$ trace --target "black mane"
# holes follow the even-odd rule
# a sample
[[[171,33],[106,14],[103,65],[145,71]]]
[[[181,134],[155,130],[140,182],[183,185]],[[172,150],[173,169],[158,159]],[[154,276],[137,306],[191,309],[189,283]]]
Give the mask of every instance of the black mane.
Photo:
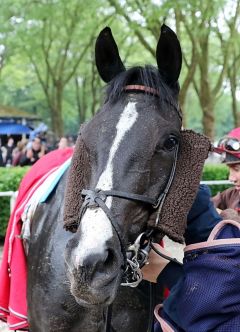
[[[120,95],[125,94],[124,87],[128,85],[142,85],[153,88],[158,92],[160,102],[164,101],[169,103],[173,105],[178,111],[179,109],[178,100],[177,100],[179,92],[179,85],[177,81],[174,86],[170,87],[165,83],[162,77],[157,68],[149,65],[144,66],[146,67],[137,66],[129,69],[119,74],[115,79],[111,80],[107,86],[106,91],[106,101],[110,102],[114,102],[122,96]]]

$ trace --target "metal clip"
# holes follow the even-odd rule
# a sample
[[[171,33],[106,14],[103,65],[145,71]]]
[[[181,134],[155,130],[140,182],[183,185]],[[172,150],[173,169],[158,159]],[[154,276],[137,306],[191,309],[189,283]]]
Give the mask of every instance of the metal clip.
[[[123,276],[123,282],[120,284],[123,286],[137,287],[138,285],[142,280],[143,276],[142,274],[141,267],[145,265],[148,259],[148,255],[150,250],[150,242],[148,237],[146,233],[141,233],[137,238],[133,244],[128,247],[127,254],[127,266]]]

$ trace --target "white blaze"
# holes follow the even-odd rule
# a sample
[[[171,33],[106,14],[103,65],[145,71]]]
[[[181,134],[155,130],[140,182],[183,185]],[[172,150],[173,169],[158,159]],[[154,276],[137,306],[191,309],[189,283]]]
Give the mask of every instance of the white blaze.
[[[105,251],[105,242],[113,236],[113,232],[111,222],[101,208],[88,208],[83,216],[80,224],[81,230],[81,240],[78,246],[75,250],[75,256],[76,258],[75,263],[78,265],[82,265],[84,258],[90,253],[100,253]],[[129,102],[123,111],[116,126],[117,132],[109,153],[109,155],[105,170],[104,170],[99,179],[96,188],[104,190],[109,190],[113,189],[113,160],[116,153],[127,132],[128,132],[137,120],[138,115],[135,102]],[[106,205],[110,210],[112,203],[112,197],[108,197],[106,201]]]

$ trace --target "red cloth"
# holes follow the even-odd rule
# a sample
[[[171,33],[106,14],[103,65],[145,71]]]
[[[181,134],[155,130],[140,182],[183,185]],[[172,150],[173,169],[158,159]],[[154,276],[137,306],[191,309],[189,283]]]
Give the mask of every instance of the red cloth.
[[[3,257],[0,270],[0,319],[7,321],[11,330],[28,329],[27,312],[26,286],[27,276],[26,259],[22,241],[19,237],[21,233],[22,224],[21,217],[24,207],[33,194],[35,189],[39,187],[47,177],[50,174],[60,166],[73,155],[73,148],[67,148],[52,151],[43,157],[36,163],[31,168],[22,180],[14,209],[10,217],[4,244]]]

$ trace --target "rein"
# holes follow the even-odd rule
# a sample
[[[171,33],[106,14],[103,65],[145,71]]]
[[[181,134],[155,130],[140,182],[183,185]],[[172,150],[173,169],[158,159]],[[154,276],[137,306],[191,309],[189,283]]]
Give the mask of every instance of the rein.
[[[119,241],[124,260],[124,264],[122,267],[124,270],[121,286],[137,287],[142,280],[142,275],[141,268],[148,260],[149,251],[152,249],[160,255],[163,255],[159,252],[157,252],[152,244],[152,237],[154,230],[152,229],[140,234],[133,244],[132,244],[125,250],[124,244],[121,235],[120,229],[111,212],[106,203],[107,197],[116,197],[141,203],[150,205],[156,212],[156,218],[155,225],[157,225],[159,221],[159,217],[166,197],[169,191],[175,175],[179,146],[177,145],[174,152],[174,160],[169,178],[165,188],[159,195],[157,199],[138,194],[125,192],[116,190],[86,189],[83,189],[81,194],[84,199],[80,212],[80,221],[87,208],[95,208],[100,207],[104,212],[110,221],[112,226],[115,231]],[[142,92],[149,93],[159,97],[159,92],[155,89],[150,87],[139,85],[128,85],[123,89],[126,91],[132,90]],[[153,325],[153,285],[150,283],[150,312],[147,332],[151,332]],[[107,311],[106,332],[110,332],[111,330],[112,305],[110,305]],[[181,118],[181,114],[177,106],[172,104],[169,100],[167,100],[175,109],[179,117]],[[169,257],[164,257],[170,260],[173,260]]]

